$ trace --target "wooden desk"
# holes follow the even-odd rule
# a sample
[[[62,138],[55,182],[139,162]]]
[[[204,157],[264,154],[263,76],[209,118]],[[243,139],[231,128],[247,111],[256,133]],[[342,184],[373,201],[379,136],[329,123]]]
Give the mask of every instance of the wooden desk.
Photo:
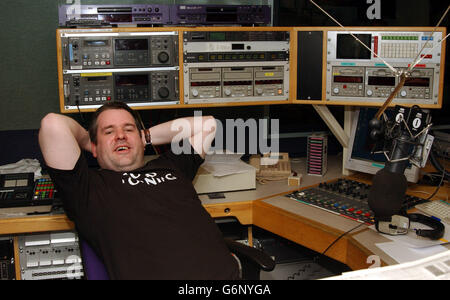
[[[326,255],[345,264],[354,270],[368,268],[373,262],[367,262],[367,258],[372,255],[377,255],[380,259],[382,265],[390,265],[398,263],[375,245],[379,243],[390,242],[388,238],[372,229],[367,225],[339,216],[283,196],[276,196],[253,202],[253,224],[316,251],[321,253],[345,232],[350,231],[327,251]],[[423,198],[434,191],[436,187],[425,187],[409,183],[408,194]],[[446,199],[450,190],[449,186],[442,186],[439,191],[432,199]],[[370,183],[369,177],[365,174],[356,174],[348,178]]]
[[[301,184],[299,187],[288,185],[286,180],[280,181],[275,181],[265,184],[261,184],[257,182],[257,188],[254,190],[225,193],[225,199],[209,199],[207,195],[200,195],[199,198],[212,217],[217,218],[234,216],[244,225],[249,225],[253,224],[253,206],[255,201],[265,199],[279,195],[284,195],[302,188],[320,183],[325,180],[329,180],[342,177],[342,169],[341,167],[342,157],[334,157],[328,161],[328,170],[324,177],[318,176],[309,176],[305,174],[306,166],[305,159],[295,160],[291,160],[291,169],[299,174],[303,174]]]
[[[376,243],[389,242],[387,238],[363,225],[354,229],[359,223],[288,198],[283,196],[300,188],[287,185],[286,180],[262,185],[258,183],[256,190],[226,193],[224,199],[211,200],[205,195],[200,195],[200,199],[207,210],[213,218],[236,217],[242,225],[255,225],[311,249],[321,253],[334,241],[341,235],[354,228],[327,251],[326,255],[347,265],[352,269],[361,269],[370,266],[366,261],[370,255],[378,255],[385,266],[397,263],[377,247]],[[14,235],[39,232],[73,230],[75,225],[63,214],[56,215],[18,216],[16,211],[8,211],[5,215],[5,210],[0,210],[0,235]],[[325,177],[309,176],[303,175],[301,188],[315,185],[323,181],[341,177],[341,160],[339,159],[329,160],[329,170]],[[421,191],[429,193],[434,192],[434,187],[422,187],[411,183],[407,191],[419,197],[427,197]],[[293,170],[302,173],[305,169],[305,162],[293,162]],[[449,190],[449,186],[443,186],[435,197],[446,198]],[[349,177],[369,183],[371,176],[360,174]],[[32,212],[35,208],[25,208]]]

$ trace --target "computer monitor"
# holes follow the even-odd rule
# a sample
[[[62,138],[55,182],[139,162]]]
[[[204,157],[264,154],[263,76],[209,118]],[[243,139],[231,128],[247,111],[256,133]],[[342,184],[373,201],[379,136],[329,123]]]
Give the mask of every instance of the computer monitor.
[[[369,122],[375,115],[378,109],[374,108],[361,108],[355,112],[355,116],[352,123],[349,145],[350,150],[347,158],[345,162],[345,168],[365,173],[374,174],[379,170],[383,168],[387,160],[383,153],[371,153],[374,147],[375,143],[371,140],[369,135],[370,131],[369,126]],[[409,182],[417,182],[419,178],[419,173],[420,169],[410,163],[404,173]]]

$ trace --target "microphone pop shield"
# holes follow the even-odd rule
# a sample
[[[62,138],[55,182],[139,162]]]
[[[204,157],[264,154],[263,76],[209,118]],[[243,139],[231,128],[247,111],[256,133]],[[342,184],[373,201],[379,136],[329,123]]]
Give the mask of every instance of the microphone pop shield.
[[[401,214],[401,210],[407,186],[407,181],[405,175],[403,174],[394,173],[384,168],[377,172],[373,178],[371,188],[368,197],[368,204],[370,208],[374,213],[376,220],[386,220],[397,214]]]

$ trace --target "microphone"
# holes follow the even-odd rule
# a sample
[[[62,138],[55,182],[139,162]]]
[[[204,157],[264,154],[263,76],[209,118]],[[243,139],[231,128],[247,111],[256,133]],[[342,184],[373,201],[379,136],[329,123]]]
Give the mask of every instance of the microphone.
[[[430,126],[431,115],[416,105],[410,108],[395,106],[394,120],[389,121],[384,113],[385,105],[383,106],[369,123],[371,130],[369,136],[375,141],[384,141],[383,151],[388,159],[384,168],[378,171],[372,179],[372,185],[368,195],[368,204],[374,215],[376,229],[380,232],[392,235],[407,234],[410,226],[410,220],[422,222],[427,225],[431,224],[434,229],[426,232],[416,229],[416,235],[435,239],[443,236],[443,225],[430,221],[430,217],[422,216],[416,218],[412,215],[407,215],[406,209],[402,209],[403,203],[408,185],[404,172],[410,162],[421,168],[425,165],[434,138],[428,135],[428,130]],[[385,122],[379,119],[382,114],[386,118]]]
[[[407,212],[402,212],[401,209],[407,188],[407,181],[404,172],[410,162],[410,158],[415,149],[418,144],[417,139],[423,135],[428,130],[422,131],[429,122],[429,115],[423,111],[417,106],[410,108],[396,106],[393,118],[394,120],[383,122],[375,117],[369,122],[369,127],[371,128],[370,137],[375,140],[383,141],[388,154],[388,158],[384,168],[378,171],[373,178],[373,182],[368,197],[368,202],[369,206],[374,213],[375,220],[385,221],[389,221],[393,215],[403,215]],[[420,133],[414,137],[411,132]]]
[[[371,128],[370,137],[375,140],[384,141],[384,147],[387,160],[385,167],[377,172],[373,178],[371,187],[368,197],[368,204],[374,215],[376,229],[380,232],[392,235],[405,234],[408,232],[411,218],[402,207],[408,185],[404,172],[410,162],[423,167],[428,157],[427,149],[431,148],[432,139],[427,134],[429,126],[430,115],[422,110],[417,106],[414,106],[410,109],[398,106],[396,106],[395,122],[387,120],[384,124],[382,121],[375,118],[368,123]],[[442,235],[442,230],[441,226],[435,226],[431,233],[427,232],[416,231],[416,235],[431,237]],[[420,219],[426,221],[431,224],[425,216]]]
[[[404,174],[404,172],[408,164],[408,160],[404,158],[407,157],[411,150],[412,146],[408,135],[402,134],[400,137],[395,139],[393,144],[392,157],[389,161],[386,162],[385,167],[377,172],[373,178],[371,188],[368,197],[368,205],[374,213],[376,220],[389,221],[392,215],[401,214],[403,213],[401,209],[407,188],[407,180]]]

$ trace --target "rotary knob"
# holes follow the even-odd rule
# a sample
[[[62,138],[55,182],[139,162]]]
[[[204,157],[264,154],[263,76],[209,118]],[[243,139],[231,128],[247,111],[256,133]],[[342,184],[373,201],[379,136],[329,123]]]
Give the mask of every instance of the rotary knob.
[[[166,87],[161,87],[160,89],[159,87],[158,94],[160,98],[166,98],[168,97],[170,93],[168,88]]]
[[[163,51],[159,53],[157,57],[159,62],[161,63],[165,63],[168,62],[169,58],[169,54],[167,52]]]

